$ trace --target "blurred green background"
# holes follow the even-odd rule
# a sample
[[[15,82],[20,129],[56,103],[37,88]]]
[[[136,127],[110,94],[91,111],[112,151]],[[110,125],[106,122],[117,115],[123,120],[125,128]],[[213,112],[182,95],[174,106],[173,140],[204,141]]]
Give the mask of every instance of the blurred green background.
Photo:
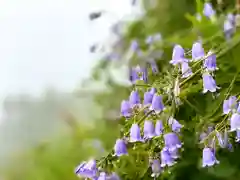
[[[20,99],[18,104],[11,102],[11,98],[6,100],[4,106],[8,109],[11,115],[11,107],[21,107],[21,117],[17,118],[18,122],[10,121],[0,127],[0,142],[5,141],[0,163],[1,168],[0,179],[9,180],[71,180],[78,179],[74,173],[74,169],[81,161],[89,159],[91,157],[99,158],[106,155],[107,151],[111,150],[118,135],[119,130],[119,126],[115,117],[119,115],[119,109],[121,100],[127,98],[131,89],[127,86],[117,83],[109,72],[109,67],[105,61],[101,60],[98,66],[92,72],[95,79],[91,78],[86,80],[94,84],[101,83],[97,87],[102,86],[101,90],[93,90],[89,89],[85,90],[80,90],[71,94],[61,94],[51,89],[47,90],[41,103],[35,103],[34,99],[26,95],[18,98]],[[168,62],[171,58],[172,44],[178,43],[190,49],[192,44],[200,35],[204,40],[212,37],[222,28],[217,25],[213,25],[207,21],[195,26],[194,21],[190,21],[189,15],[195,16],[197,4],[195,0],[160,0],[150,1],[144,1],[144,6],[146,10],[145,15],[139,20],[129,25],[127,32],[117,43],[122,53],[128,48],[131,40],[136,39],[143,43],[148,34],[161,33],[166,44],[162,47],[164,51],[162,59],[158,61],[160,71],[163,71],[168,66]],[[188,89],[188,99],[190,104],[195,104],[195,107],[185,106],[177,116],[181,119],[185,119],[189,124],[193,128],[185,132],[185,149],[181,161],[176,167],[170,175],[159,178],[179,180],[182,179],[196,180],[201,179],[212,180],[216,179],[221,180],[240,180],[240,175],[239,171],[240,165],[240,149],[237,144],[233,153],[223,150],[219,151],[219,159],[222,163],[218,166],[204,170],[198,168],[201,152],[195,144],[194,125],[190,121],[191,117],[197,118],[195,113],[196,109],[205,117],[213,118],[208,114],[219,114],[220,105],[222,99],[213,104],[209,97],[202,97],[199,93],[199,87],[197,85]],[[240,67],[239,52],[240,44],[233,47],[219,59],[220,65],[220,70],[217,76],[217,83],[222,87],[223,91],[228,88],[235,74],[239,72]],[[220,8],[217,1],[212,1],[219,14],[223,14],[231,10],[235,7],[235,0],[222,0],[223,3]],[[224,41],[222,36],[206,44],[206,48],[216,47]],[[239,94],[240,77],[237,76],[234,87],[231,91],[232,94]],[[134,171],[135,164],[128,163],[128,167],[129,171]],[[152,179],[146,175],[140,179]],[[97,140],[100,140],[102,144],[99,148]],[[15,131],[13,139],[12,135],[11,131]],[[34,131],[39,128],[43,131]],[[85,89],[88,85],[82,85]]]

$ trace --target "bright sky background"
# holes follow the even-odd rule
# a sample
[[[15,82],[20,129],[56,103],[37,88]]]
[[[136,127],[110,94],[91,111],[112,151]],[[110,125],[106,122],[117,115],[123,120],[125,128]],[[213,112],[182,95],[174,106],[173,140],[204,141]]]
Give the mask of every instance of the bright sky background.
[[[1,107],[1,102],[7,94],[24,93],[29,93],[33,95],[37,95],[41,93],[46,86],[53,86],[63,91],[70,91],[75,88],[82,78],[88,75],[91,67],[98,58],[89,53],[89,47],[93,42],[97,42],[106,38],[109,34],[108,29],[111,24],[117,17],[121,17],[132,12],[130,0],[38,0],[1,0],[0,3],[0,109]],[[90,22],[88,18],[89,12],[103,9],[116,14],[116,17],[111,16],[106,17],[94,22]]]

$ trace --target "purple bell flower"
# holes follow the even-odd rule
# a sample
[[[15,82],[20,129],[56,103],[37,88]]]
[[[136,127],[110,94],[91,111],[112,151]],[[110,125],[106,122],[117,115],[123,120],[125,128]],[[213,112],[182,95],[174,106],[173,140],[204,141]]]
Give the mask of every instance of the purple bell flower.
[[[213,166],[215,164],[219,164],[219,162],[216,158],[214,153],[212,149],[210,148],[205,147],[203,150],[202,165],[202,167],[211,166]]]
[[[140,78],[136,69],[135,68],[131,68],[129,72],[130,72],[130,80],[133,84],[137,83],[135,82],[141,79]]]
[[[159,160],[158,159],[154,159],[152,162],[151,169],[152,167],[152,172],[151,176],[154,177],[158,177],[162,171],[161,165]]]
[[[214,71],[218,69],[216,63],[216,56],[213,52],[209,51],[207,55],[208,56],[205,60],[204,63],[203,67],[204,65],[204,69],[205,68],[209,71]]]
[[[203,13],[206,17],[211,18],[215,15],[215,10],[213,8],[211,3],[206,2],[204,5]]]
[[[151,107],[150,106],[150,110],[154,110],[156,112],[154,113],[159,113],[165,109],[162,99],[162,96],[155,94],[154,94]]]
[[[203,58],[205,55],[204,50],[202,46],[202,43],[200,42],[195,42],[192,47],[192,57],[193,61],[199,60]]]
[[[135,52],[139,49],[139,45],[137,41],[135,40],[134,39],[131,43],[130,49]]]
[[[107,180],[107,176],[105,172],[101,172],[97,180]]]
[[[172,151],[171,152],[169,151],[170,154],[173,159],[178,159],[179,157],[179,150],[177,148]]]
[[[151,88],[151,90],[149,91],[153,96],[157,91],[157,89],[155,88]]]
[[[144,138],[146,139],[150,139],[155,136],[156,136],[155,132],[155,128],[153,122],[149,120],[145,120],[144,125]]]
[[[168,124],[171,126],[172,130],[173,131],[178,133],[178,131],[179,133],[182,127],[183,127],[177,120],[172,117],[170,117],[168,121]]]
[[[111,173],[113,174],[109,175],[108,180],[120,180],[120,177],[115,173]]]
[[[228,40],[230,40],[234,32],[234,26],[231,22],[231,20],[230,22],[227,18],[224,22],[223,30],[225,34],[225,38]]]
[[[230,13],[228,13],[227,16],[227,20],[233,24],[231,25],[235,25],[235,18],[234,14]]]
[[[140,96],[139,95],[137,91],[132,91],[129,98],[129,102],[131,106],[131,107],[140,106],[141,104]]]
[[[223,108],[223,113],[226,114],[230,113],[232,110],[237,109],[237,98],[234,96],[230,96],[229,99],[225,100],[224,99]]]
[[[81,163],[75,170],[75,173],[80,177],[93,179],[97,177],[97,173],[98,171],[97,167],[96,162],[95,160],[89,160],[91,161]]]
[[[116,157],[117,156],[127,155],[128,154],[126,145],[125,141],[121,139],[117,139],[117,140],[114,147]]]
[[[230,131],[233,131],[240,130],[240,115],[238,113],[234,113],[231,118],[230,121]]]
[[[228,143],[229,145],[228,140],[228,134],[226,130],[225,131],[223,134],[218,132],[216,134],[219,144],[220,147],[223,148],[228,148]]]
[[[142,142],[143,140],[141,136],[140,128],[139,128],[138,124],[132,124],[130,131],[130,142]]]
[[[184,54],[184,48],[183,50],[182,46],[178,45],[175,45],[173,49],[172,60],[170,61],[170,65],[171,64],[175,65],[180,64],[184,61],[185,61]]]
[[[186,78],[192,75],[192,71],[188,64],[188,62],[183,61],[181,64],[182,78]]]
[[[163,124],[161,120],[157,120],[155,127],[155,133],[158,137],[159,136],[163,134],[163,130],[164,130]]]
[[[166,150],[164,151],[168,150],[170,152],[174,151],[174,150],[182,147],[182,143],[180,141],[178,137],[175,133],[171,132],[172,133],[168,133],[164,135],[164,138],[165,146],[163,150]]]
[[[161,167],[170,166],[174,165],[175,163],[174,159],[172,158],[169,152],[170,151],[162,150],[161,153]]]
[[[151,105],[153,97],[153,94],[150,92],[145,92],[144,95],[144,99],[143,104],[144,106],[148,106]]]
[[[131,106],[129,102],[130,101],[123,100],[121,104],[121,114],[125,117],[130,117],[131,116],[131,112],[132,112]]]
[[[219,89],[219,87],[217,87],[216,83],[212,76],[208,73],[205,73],[202,75],[203,79],[203,89],[204,87],[203,93],[205,93],[209,91],[212,92],[216,92],[217,89]]]
[[[239,144],[240,140],[240,130],[236,130],[236,142],[238,142]]]

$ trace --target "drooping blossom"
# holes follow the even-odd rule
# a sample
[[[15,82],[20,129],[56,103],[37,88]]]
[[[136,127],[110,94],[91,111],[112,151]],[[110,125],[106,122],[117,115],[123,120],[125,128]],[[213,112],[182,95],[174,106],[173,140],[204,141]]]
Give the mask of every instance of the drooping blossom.
[[[182,147],[182,143],[180,141],[177,135],[178,134],[176,134],[172,132],[170,133],[164,134],[164,137],[165,147],[162,149],[166,151],[167,150],[171,152],[174,151],[174,150]]]
[[[179,157],[179,149],[177,148],[172,151],[169,151],[170,155],[173,159],[178,159]]]
[[[162,171],[161,165],[159,160],[158,159],[154,159],[152,162],[151,166],[152,172],[151,176],[154,177],[158,177]]]
[[[172,61],[171,59],[170,64],[171,64],[175,65],[180,64],[184,61],[185,61],[184,54],[184,48],[183,50],[182,46],[178,45],[175,45],[173,49],[172,57]]]
[[[137,41],[136,40],[132,40],[130,47],[131,50],[135,52],[139,49],[139,45]]]
[[[169,166],[173,166],[175,163],[174,159],[171,157],[171,155],[168,150],[162,150],[161,153],[161,167]]]
[[[124,140],[122,139],[117,139],[117,140],[114,147],[115,155],[118,156],[127,155],[128,154],[126,144]]]
[[[147,106],[151,105],[153,97],[153,94],[150,92],[145,92],[144,95],[143,105],[146,106]]]
[[[157,89],[153,87],[152,87],[150,91],[149,92],[154,95],[157,91]]]
[[[136,69],[134,68],[130,68],[129,71],[129,77],[130,81],[134,84],[138,81],[136,80],[140,80],[140,78]]]
[[[202,167],[211,166],[216,165],[214,164],[219,164],[219,161],[216,159],[215,154],[213,151],[213,149],[206,147],[203,149],[202,162]]]
[[[234,31],[235,31],[235,27],[234,26],[231,22],[231,20],[230,22],[227,18],[224,22],[223,30],[225,35],[225,38],[228,40],[230,40],[233,35]]]
[[[131,107],[131,103],[130,105],[129,101],[123,100],[121,104],[121,112],[122,116],[126,117],[130,117],[131,115],[132,110]]]
[[[139,97],[138,91],[132,91],[129,97],[129,102],[131,106],[131,107],[140,106],[141,104],[140,95]]]
[[[158,137],[159,136],[163,134],[164,127],[163,126],[162,120],[157,120],[155,127],[155,133]]]
[[[229,143],[227,130],[225,130],[224,133],[217,132],[216,134],[218,141],[220,147],[223,148],[228,148]]]
[[[227,20],[233,24],[231,25],[235,25],[235,18],[234,14],[230,13],[228,13],[227,16]]]
[[[240,130],[240,114],[236,113],[235,113],[231,116],[230,123],[230,131],[233,131]]]
[[[209,51],[207,55],[207,57],[204,62],[204,66],[203,64],[204,68],[205,68],[209,71],[214,71],[218,69],[216,63],[216,54],[211,51]]]
[[[215,10],[213,8],[211,3],[207,2],[204,4],[204,6],[203,13],[206,17],[211,18],[215,15]]]
[[[209,92],[208,91],[212,92],[216,92],[217,88],[218,89],[220,88],[217,86],[215,81],[212,76],[208,73],[205,73],[202,75],[203,79],[203,90],[204,88],[203,93]]]
[[[93,179],[97,177],[97,173],[98,171],[97,167],[96,162],[95,160],[90,160],[87,162],[83,162],[75,169],[75,173],[80,177],[84,178],[88,178]]]
[[[199,60],[205,56],[204,50],[202,46],[202,44],[199,40],[198,42],[195,42],[192,47],[192,60],[194,61]]]
[[[140,127],[139,128],[138,124],[134,123],[135,124],[132,124],[130,131],[130,142],[142,142],[143,140],[141,136]]]
[[[184,60],[181,64],[182,78],[186,78],[192,75],[192,71],[188,64],[189,63],[185,61]]]
[[[160,95],[154,94],[152,102],[152,105],[150,106],[150,110],[154,110],[156,112],[154,113],[159,113],[165,109],[165,107],[162,100],[162,96]]]
[[[171,127],[172,131],[176,132],[180,132],[181,128],[183,127],[177,120],[172,117],[170,117],[168,121],[168,123]]]
[[[237,109],[237,100],[236,96],[231,96],[228,98],[230,99],[224,100],[223,107],[223,113],[226,114],[230,113],[231,111]]]
[[[144,137],[145,139],[149,139],[155,136],[156,135],[155,132],[155,128],[153,122],[149,120],[145,120],[144,125]]]

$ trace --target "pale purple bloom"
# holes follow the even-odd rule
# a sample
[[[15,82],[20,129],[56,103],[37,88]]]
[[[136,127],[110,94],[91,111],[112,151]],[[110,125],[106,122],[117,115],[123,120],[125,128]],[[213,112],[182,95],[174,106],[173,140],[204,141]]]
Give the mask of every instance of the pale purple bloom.
[[[135,52],[136,51],[139,49],[139,45],[137,41],[135,40],[134,39],[131,43],[130,49]]]
[[[188,62],[184,62],[184,60],[181,64],[182,78],[186,78],[192,75],[192,71],[188,64]]]
[[[236,142],[240,142],[240,130],[237,130],[236,133]]]
[[[219,161],[217,160],[213,151],[211,148],[207,148],[207,147],[203,149],[202,162],[202,167],[211,166],[213,166],[215,164],[219,164]]]
[[[162,96],[160,95],[154,94],[151,107],[150,106],[150,110],[154,110],[156,112],[154,113],[159,113],[165,109],[162,99]]]
[[[144,125],[144,137],[145,139],[149,139],[155,136],[156,135],[155,132],[155,128],[153,122],[149,120],[145,120]]]
[[[203,93],[206,93],[208,91],[212,92],[216,92],[217,89],[219,89],[219,87],[217,87],[216,83],[212,76],[208,73],[205,73],[202,75],[203,79]]]
[[[210,51],[209,51],[207,55],[208,57],[205,59],[204,64],[203,66],[209,71],[213,71],[217,70],[216,60],[216,56],[215,53],[214,53]]]
[[[174,159],[172,158],[168,150],[162,150],[161,153],[161,167],[170,166],[174,165],[175,163]]]
[[[240,130],[240,115],[238,113],[234,113],[231,118],[230,121],[230,131],[233,131]]]
[[[206,2],[204,5],[203,13],[206,17],[211,18],[215,15],[215,10],[213,8],[211,3]]]
[[[157,120],[155,127],[155,132],[157,136],[159,136],[163,134],[164,127],[163,126],[162,120]]]
[[[229,99],[225,100],[224,99],[223,108],[223,113],[226,114],[230,113],[232,110],[237,109],[237,98],[234,96],[230,96]]]
[[[236,107],[237,105],[237,112],[240,113],[240,103],[237,103]]]
[[[231,38],[234,32],[234,26],[227,18],[224,22],[223,30],[225,34],[225,38],[228,40]]]
[[[199,60],[205,56],[204,50],[202,46],[202,43],[200,42],[195,42],[192,47],[192,56],[193,62],[195,60]]]
[[[144,95],[143,105],[147,106],[150,105],[151,105],[153,97],[153,94],[150,92],[145,92]]]
[[[176,132],[180,132],[181,128],[183,127],[177,120],[172,117],[170,117],[168,121],[168,124],[171,126],[172,130],[172,131]]]
[[[143,140],[141,136],[140,127],[139,128],[138,124],[132,124],[130,131],[130,142],[139,142],[143,141]]]
[[[123,100],[121,104],[121,114],[125,117],[130,117],[131,115],[132,110],[131,107],[131,103],[130,105],[129,101]]]
[[[118,156],[127,155],[128,154],[126,145],[125,141],[121,139],[117,139],[117,140],[114,147],[115,155]]]
[[[132,91],[129,98],[129,102],[132,107],[139,106],[141,103],[140,97],[137,91]]]
[[[115,173],[111,173],[113,174],[109,175],[108,180],[120,180],[120,177]]]
[[[228,19],[230,23],[231,22],[234,26],[235,22],[235,18],[234,14],[230,13],[228,13],[227,16],[227,21]]]
[[[96,162],[95,160],[89,160],[91,161],[81,163],[75,170],[75,173],[79,176],[84,178],[88,178],[93,179],[97,177],[97,173],[98,171],[97,167]]]
[[[182,46],[178,45],[175,45],[173,49],[172,57],[172,61],[171,59],[170,64],[176,65],[182,63],[184,60],[185,62],[184,53],[184,48],[183,50]]]
[[[171,132],[172,133],[168,133],[164,135],[164,138],[165,146],[163,150],[167,150],[171,152],[178,148],[181,148],[182,147],[182,143],[180,141],[178,137],[175,133]]]
[[[158,159],[154,159],[152,162],[151,169],[152,167],[152,175],[150,176],[154,177],[158,177],[162,171],[161,165],[159,160]]]
[[[130,76],[129,74],[130,80],[133,84],[137,83],[135,82],[140,79],[140,78],[136,69],[135,68],[131,68],[129,71]]]
[[[149,81],[148,80],[148,72],[146,67],[141,67],[137,66],[135,69],[138,75],[139,79],[144,81],[145,82]]]
[[[149,92],[154,95],[157,91],[157,89],[155,88],[151,88],[151,90]]]
[[[226,129],[224,133],[221,133],[217,132],[216,134],[219,144],[220,147],[223,148],[228,148],[229,141],[228,140],[228,134]]]
[[[179,157],[179,149],[177,148],[172,151],[169,151],[170,154],[173,159],[178,159]]]
[[[107,180],[107,176],[105,172],[101,172],[97,180]]]

